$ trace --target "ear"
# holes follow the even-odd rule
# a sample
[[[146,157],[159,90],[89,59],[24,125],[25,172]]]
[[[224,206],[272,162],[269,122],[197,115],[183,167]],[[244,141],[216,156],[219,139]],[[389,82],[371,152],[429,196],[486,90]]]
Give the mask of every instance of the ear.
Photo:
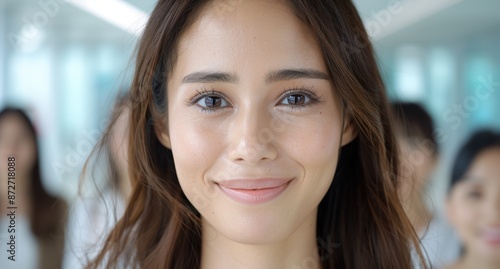
[[[352,117],[346,114],[345,116],[342,133],[342,137],[341,146],[343,146],[349,143],[355,139],[357,135],[357,130],[353,122]]]
[[[160,132],[162,133],[157,134],[157,136],[159,140],[162,145],[169,149],[171,149],[171,145],[169,136],[164,132]]]
[[[155,125],[154,129],[155,131],[155,133],[160,143],[164,146],[169,149],[171,149],[171,143],[167,128],[163,127],[164,128],[159,128],[159,127]]]

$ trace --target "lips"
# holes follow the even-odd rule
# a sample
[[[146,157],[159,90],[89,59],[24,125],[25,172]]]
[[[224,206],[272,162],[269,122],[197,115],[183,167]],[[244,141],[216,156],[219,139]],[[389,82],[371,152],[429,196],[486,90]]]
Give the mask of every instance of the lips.
[[[217,183],[223,193],[233,200],[245,204],[260,204],[272,200],[285,191],[291,180],[288,178],[264,178],[260,179],[238,179],[222,181]]]

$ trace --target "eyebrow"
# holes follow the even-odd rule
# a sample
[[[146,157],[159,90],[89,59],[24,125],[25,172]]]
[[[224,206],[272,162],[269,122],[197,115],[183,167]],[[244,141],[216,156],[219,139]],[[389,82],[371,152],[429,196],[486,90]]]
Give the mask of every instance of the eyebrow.
[[[195,72],[188,75],[183,78],[182,82],[185,83],[199,83],[220,82],[237,83],[238,79],[236,75],[222,72],[212,72],[202,71],[200,72]]]
[[[269,73],[266,77],[266,82],[267,84],[278,81],[304,78],[313,79],[320,79],[329,80],[329,76],[325,73],[318,70],[312,69],[284,69],[276,71]]]
[[[320,79],[329,80],[329,76],[325,73],[318,70],[312,69],[280,69],[282,70],[272,71],[266,75],[265,83],[268,84],[279,81],[298,79],[302,78],[311,79]],[[202,83],[219,82],[236,83],[239,81],[238,77],[234,74],[227,73],[223,72],[218,72],[203,71],[199,72],[195,72],[188,75],[183,78],[182,83]]]

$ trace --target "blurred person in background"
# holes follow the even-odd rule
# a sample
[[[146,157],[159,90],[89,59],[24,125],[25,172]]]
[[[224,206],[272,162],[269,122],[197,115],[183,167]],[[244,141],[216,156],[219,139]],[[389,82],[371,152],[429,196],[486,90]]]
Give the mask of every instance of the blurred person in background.
[[[112,120],[116,121],[112,129],[108,138],[108,149],[109,163],[111,164],[112,174],[110,186],[121,198],[125,203],[128,199],[132,189],[129,174],[128,148],[129,132],[130,132],[129,127],[130,114],[129,103],[127,95],[120,95],[116,102],[112,115]]]
[[[446,206],[447,216],[453,226],[457,231],[462,243],[462,256],[448,269],[500,269],[500,133],[487,130],[483,130],[476,133],[468,140],[458,153],[453,167]]]
[[[131,191],[131,185],[128,172],[128,151],[129,113],[128,100],[126,95],[122,94],[116,100],[112,111],[110,120],[114,123],[113,128],[109,134],[102,141],[105,145],[107,160],[109,166],[110,180],[100,189],[88,196],[81,193],[74,203],[71,212],[68,233],[68,239],[64,264],[64,268],[70,269],[83,268],[86,263],[96,255],[102,246],[102,241],[121,216]]]
[[[399,181],[400,187],[400,197],[405,211],[421,239],[421,245],[428,259],[428,263],[436,267],[440,267],[457,257],[458,251],[453,235],[449,230],[443,217],[438,214],[428,203],[427,187],[432,182],[432,175],[437,165],[439,157],[438,145],[434,133],[434,124],[432,118],[426,110],[419,104],[411,102],[396,102],[392,104],[394,113],[395,131],[401,153],[401,169]]]
[[[14,108],[5,108],[0,113],[0,227],[2,235],[1,241],[0,268],[33,269],[31,268],[52,269],[61,268],[64,242],[64,229],[66,222],[67,206],[64,201],[48,193],[43,186],[41,177],[38,144],[35,129],[28,116],[22,110]],[[15,157],[15,178],[11,184],[16,189],[8,188],[8,157]],[[11,234],[15,236],[16,242],[15,262],[7,258],[13,254],[6,251]],[[8,206],[15,206],[15,233],[7,233],[8,227],[11,223]],[[8,190],[15,192],[15,197],[12,201],[8,195]]]

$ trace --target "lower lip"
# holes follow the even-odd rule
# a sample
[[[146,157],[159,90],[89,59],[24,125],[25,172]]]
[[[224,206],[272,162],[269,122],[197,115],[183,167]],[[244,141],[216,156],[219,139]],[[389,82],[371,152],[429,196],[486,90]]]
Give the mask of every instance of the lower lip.
[[[276,187],[271,188],[259,189],[255,190],[243,189],[234,189],[226,188],[220,185],[218,185],[222,191],[224,193],[230,198],[238,202],[246,204],[254,205],[264,203],[268,201],[272,200],[278,196],[285,191],[290,182],[284,184]]]

